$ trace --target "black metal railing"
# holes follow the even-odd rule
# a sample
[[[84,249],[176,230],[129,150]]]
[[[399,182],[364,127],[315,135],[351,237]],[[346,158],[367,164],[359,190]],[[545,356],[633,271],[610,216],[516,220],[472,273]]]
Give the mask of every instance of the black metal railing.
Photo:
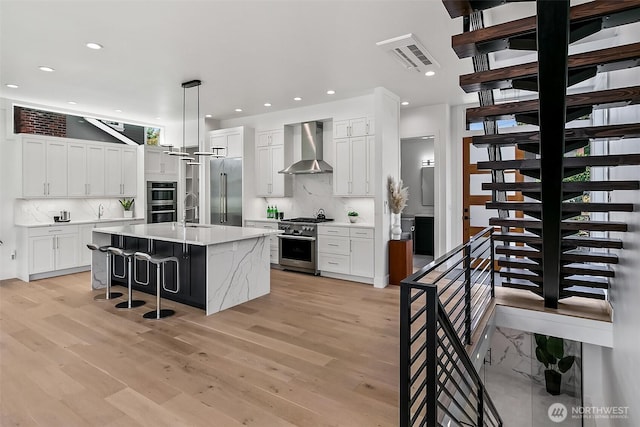
[[[427,265],[401,282],[400,357],[400,426],[502,426],[502,421],[485,388],[465,348],[465,344],[470,344],[474,332],[490,304],[494,293],[494,258],[493,227],[488,227],[467,242]]]

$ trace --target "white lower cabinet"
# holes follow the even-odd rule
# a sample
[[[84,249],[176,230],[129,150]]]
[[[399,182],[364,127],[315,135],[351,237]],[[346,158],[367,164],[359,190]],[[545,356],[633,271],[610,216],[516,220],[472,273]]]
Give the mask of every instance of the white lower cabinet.
[[[105,221],[76,225],[60,225],[40,227],[20,227],[18,241],[19,265],[18,277],[25,281],[37,278],[49,277],[69,273],[69,269],[77,269],[74,271],[82,271],[91,265],[91,252],[86,245],[92,242],[92,232],[95,227],[111,227],[142,223],[142,220],[130,220],[126,221]]]
[[[370,279],[374,278],[374,232],[372,228],[341,226],[332,226],[318,225],[318,255],[319,269],[323,273],[333,273]]]
[[[279,264],[279,243],[277,235],[270,235],[270,262],[273,264]],[[277,230],[278,228],[278,223],[274,221],[266,221],[252,220],[250,221],[245,221],[245,227],[260,228],[264,228],[268,229]]]
[[[60,227],[51,227],[30,229],[28,233],[28,273],[31,275],[50,271],[61,270],[76,267],[78,264],[78,226],[62,226]]]

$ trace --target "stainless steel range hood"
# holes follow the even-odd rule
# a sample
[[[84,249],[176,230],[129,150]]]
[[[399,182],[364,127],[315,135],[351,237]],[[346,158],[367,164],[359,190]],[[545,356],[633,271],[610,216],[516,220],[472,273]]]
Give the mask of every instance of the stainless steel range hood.
[[[327,173],[332,173],[333,169],[329,164],[322,160],[323,154],[323,122],[307,122],[301,124],[301,140],[302,144],[301,151],[301,160],[278,172],[284,174],[304,174]]]

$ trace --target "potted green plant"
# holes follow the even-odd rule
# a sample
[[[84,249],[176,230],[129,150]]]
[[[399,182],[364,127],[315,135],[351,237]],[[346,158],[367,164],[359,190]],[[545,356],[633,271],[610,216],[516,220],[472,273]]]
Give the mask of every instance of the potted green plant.
[[[347,214],[349,219],[351,223],[355,223],[356,222],[359,215],[357,211],[349,211]]]
[[[561,386],[562,374],[567,372],[573,365],[575,361],[575,356],[571,355],[564,356],[564,342],[562,338],[547,336],[538,334],[534,334],[535,339],[537,346],[535,352],[537,360],[545,365],[545,383],[547,392],[552,395],[559,395],[561,392]]]
[[[126,199],[120,199],[119,201],[122,206],[124,210],[124,217],[127,218],[132,218],[133,216],[133,208],[134,200],[133,198],[129,199],[125,198]]]

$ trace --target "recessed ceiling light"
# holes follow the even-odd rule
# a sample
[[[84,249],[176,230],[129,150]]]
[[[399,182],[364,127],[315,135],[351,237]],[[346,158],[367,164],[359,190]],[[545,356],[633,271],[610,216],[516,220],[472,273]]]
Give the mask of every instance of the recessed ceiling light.
[[[86,44],[86,48],[87,47],[91,49],[98,50],[103,48],[103,46],[97,43],[94,42],[90,42]]]
[[[435,71],[428,71],[424,74],[429,77],[430,77],[435,75]]]
[[[273,105],[270,103],[265,103],[264,106],[266,107],[270,107]]]
[[[404,101],[400,103],[402,104],[401,105],[405,106],[410,104],[409,103],[408,101]]]
[[[78,103],[74,101],[68,101],[68,104],[72,105],[76,105]]]
[[[123,111],[119,109],[117,109],[113,111],[116,111],[114,112],[120,113]]]
[[[211,114],[207,114],[206,116],[205,114],[205,118],[210,118],[213,116]]]
[[[303,99],[300,97],[296,97],[295,96],[294,101],[300,101]]]
[[[329,95],[331,95],[335,94],[335,90],[328,90],[326,93]]]
[[[16,89],[19,87],[19,86],[15,84],[7,84],[5,85],[7,88]]]
[[[430,139],[432,137],[427,136],[423,136],[422,138],[421,136],[421,139],[426,140],[426,139]]]
[[[237,108],[236,107],[235,112],[241,112],[244,111],[240,108]]]
[[[53,68],[46,66],[39,66],[39,69],[42,71],[49,72],[53,72],[54,70]]]

